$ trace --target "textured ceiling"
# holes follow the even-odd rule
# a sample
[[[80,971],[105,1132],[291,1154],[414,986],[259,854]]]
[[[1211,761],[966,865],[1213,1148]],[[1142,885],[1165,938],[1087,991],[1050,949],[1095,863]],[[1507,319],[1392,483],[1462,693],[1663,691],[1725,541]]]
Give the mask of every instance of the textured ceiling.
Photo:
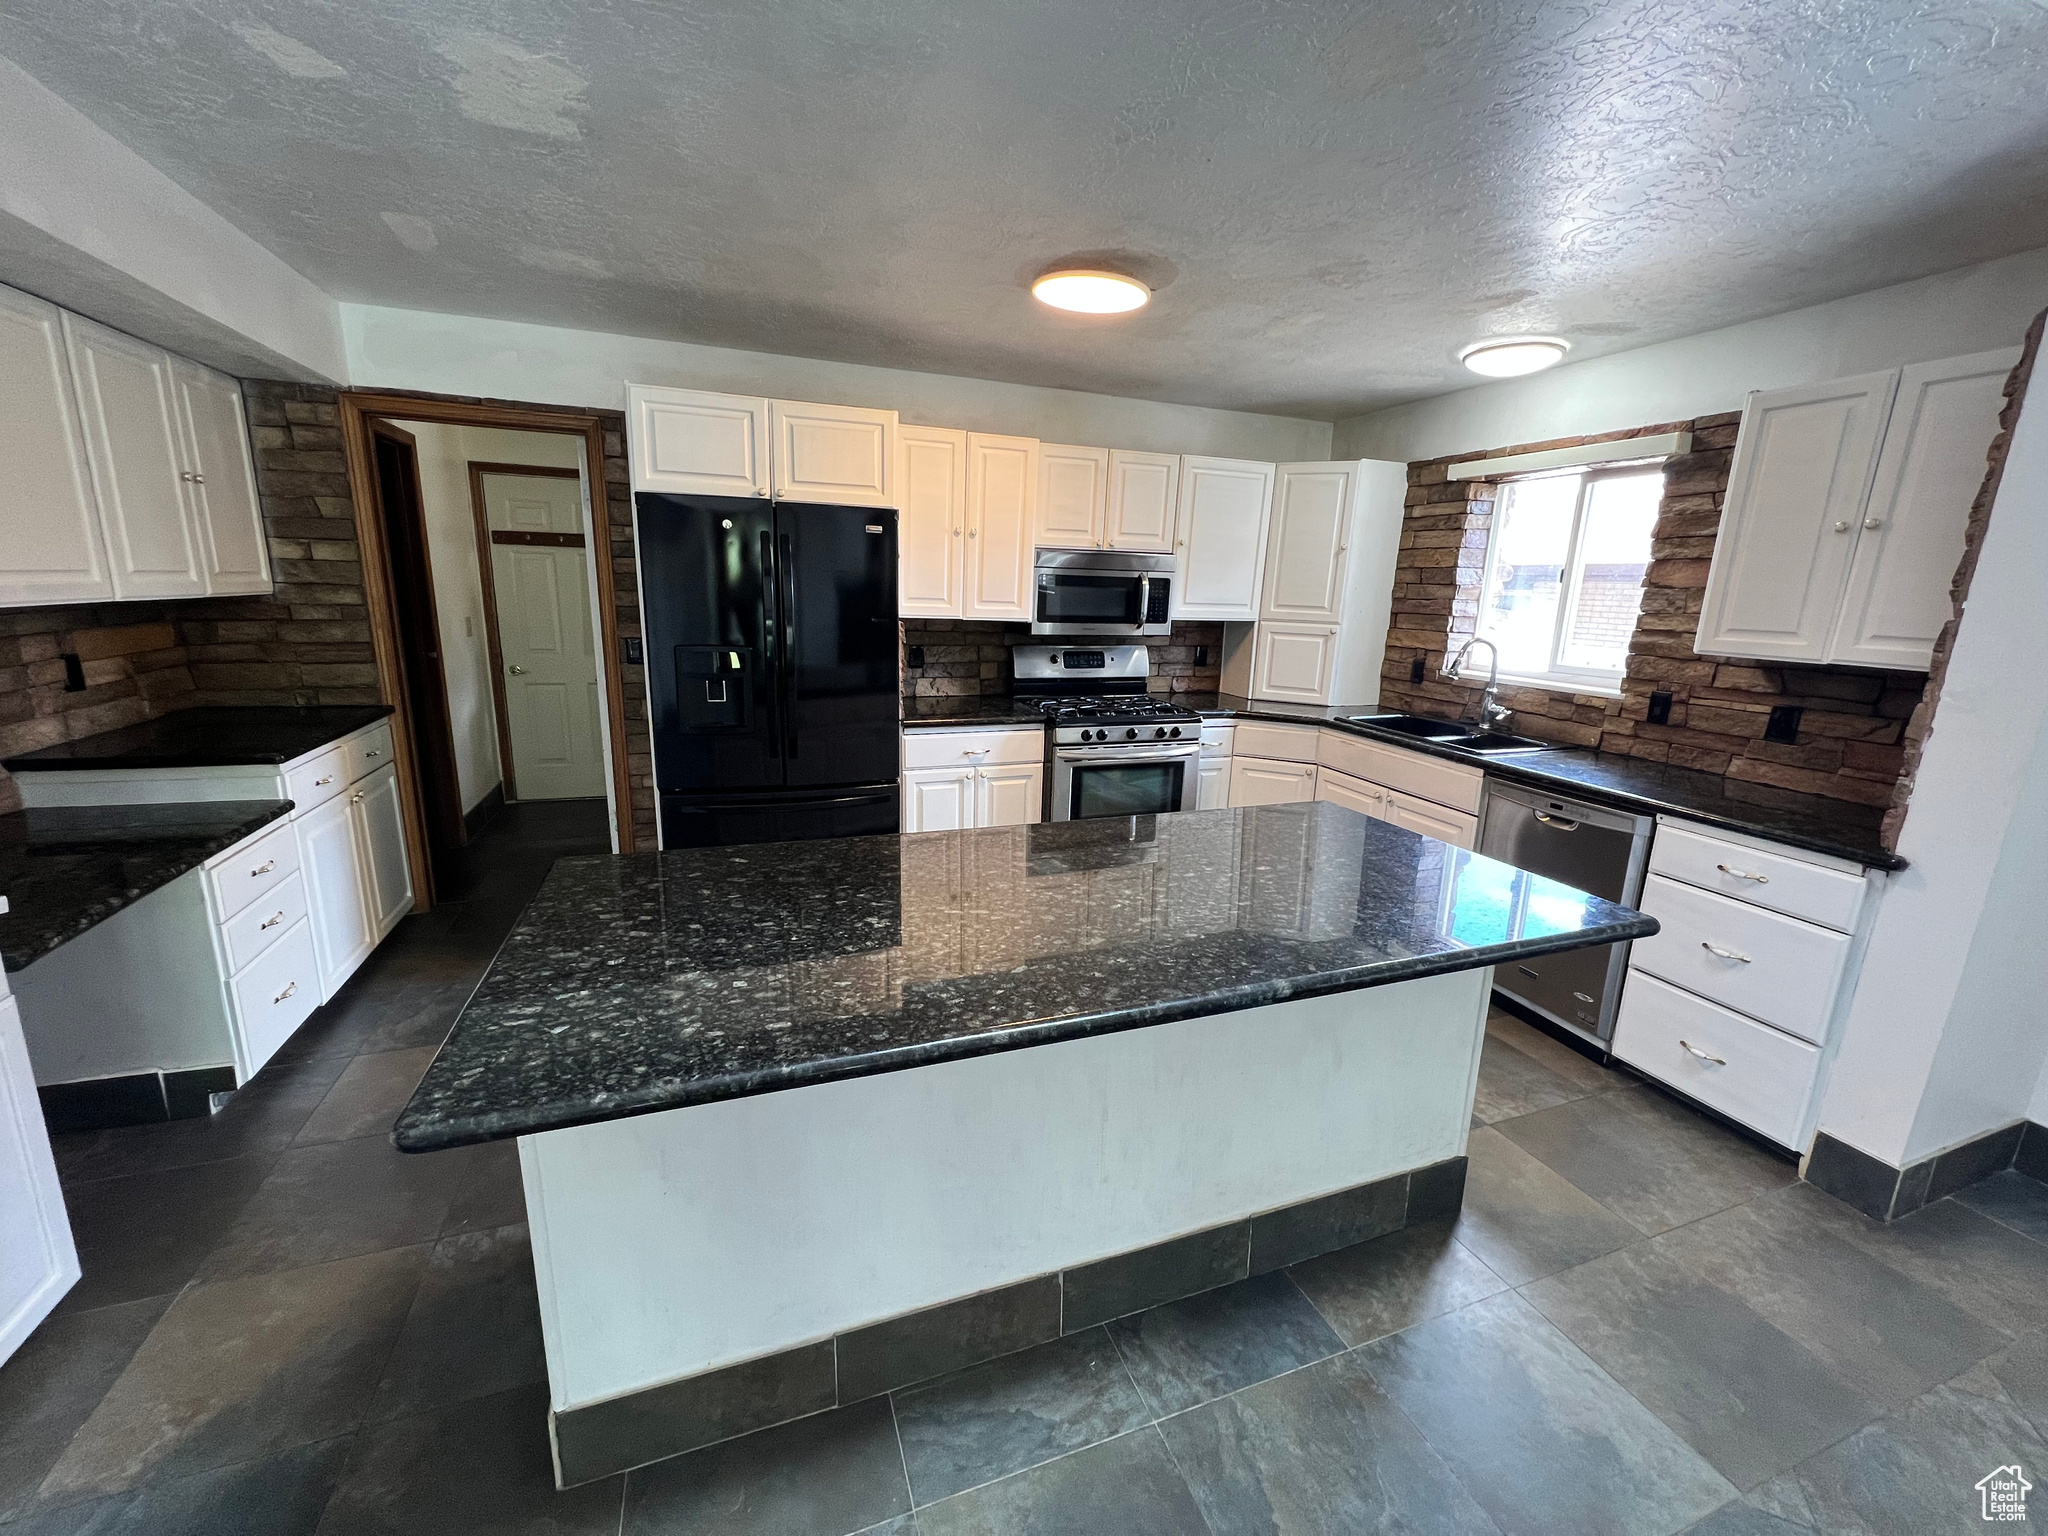
[[[1384,0],[778,0],[0,0],[0,50],[338,297],[1261,411],[1333,418],[1471,382],[1452,360],[1459,345],[1488,333],[1561,332],[1583,356],[1646,344],[2048,243],[2048,0],[1628,0],[1423,4]],[[1114,321],[1059,317],[1035,306],[1023,284],[1051,260],[1080,252],[1129,268],[1161,288],[1148,311]]]

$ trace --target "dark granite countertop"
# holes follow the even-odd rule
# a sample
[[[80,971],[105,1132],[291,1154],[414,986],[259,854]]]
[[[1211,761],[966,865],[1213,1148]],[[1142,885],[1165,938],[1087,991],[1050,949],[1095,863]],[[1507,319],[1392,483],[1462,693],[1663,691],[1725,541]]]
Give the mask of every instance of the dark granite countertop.
[[[291,761],[392,714],[392,706],[377,704],[317,706],[208,706],[178,711],[135,725],[58,744],[0,760],[9,772],[279,764]]]
[[[1628,909],[1328,803],[1303,804],[974,830],[561,859],[512,933],[394,1127],[396,1145],[418,1152],[918,1066],[1406,980],[1655,932],[1655,921]]]
[[[218,801],[143,805],[30,809],[0,816],[0,894],[6,895],[9,910],[0,916],[0,959],[10,973],[21,969],[291,811],[291,801]]]
[[[1009,724],[1042,725],[1045,718],[1041,712],[1029,708],[1007,695],[970,695],[966,696],[906,698],[903,702],[903,725],[908,728],[989,726]]]

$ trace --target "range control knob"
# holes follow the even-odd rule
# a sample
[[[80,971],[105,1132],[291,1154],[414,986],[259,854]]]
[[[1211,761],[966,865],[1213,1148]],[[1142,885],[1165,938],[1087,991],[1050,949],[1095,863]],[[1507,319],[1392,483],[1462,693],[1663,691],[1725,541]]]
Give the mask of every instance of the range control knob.
[[[1155,739],[1166,739],[1168,730],[1164,727],[1155,727],[1154,733]]]
[[[1169,734],[1171,738],[1179,738],[1182,733],[1180,727],[1176,726],[1170,729]]]
[[[1138,733],[1135,727],[1127,728],[1125,733],[1126,739],[1136,740]]]
[[[1101,733],[1097,732],[1093,732],[1084,729],[1081,733],[1081,738],[1084,742],[1093,740],[1098,738]]]

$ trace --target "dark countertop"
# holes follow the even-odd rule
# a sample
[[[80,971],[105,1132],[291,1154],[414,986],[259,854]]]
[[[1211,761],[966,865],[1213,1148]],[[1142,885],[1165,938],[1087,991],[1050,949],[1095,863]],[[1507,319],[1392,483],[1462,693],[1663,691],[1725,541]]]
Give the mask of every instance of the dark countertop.
[[[209,706],[178,711],[135,725],[46,747],[0,760],[0,765],[13,773],[91,769],[123,769],[280,764],[291,761],[392,714],[391,705]]]
[[[903,702],[903,725],[913,728],[988,726],[1009,724],[1042,725],[1046,717],[1040,712],[1026,707],[1010,696],[987,695],[906,698]]]
[[[16,972],[291,811],[291,801],[219,801],[144,805],[33,809],[0,815],[0,893],[7,897],[9,910],[0,916],[0,958],[9,972]]]
[[[1227,695],[1187,693],[1173,697],[1205,717],[1257,719],[1332,727],[1394,746],[1484,769],[1488,775],[1638,812],[1662,813],[1887,870],[1904,869],[1907,861],[1882,846],[1883,809],[1724,778],[1717,775],[1626,756],[1569,748],[1491,758],[1352,722],[1345,716],[1376,712],[1377,706],[1298,706]],[[1007,697],[906,700],[905,726],[971,726],[1024,718]],[[925,706],[913,719],[910,704]]]
[[[1655,921],[1630,910],[1331,804],[1311,803],[1183,814],[559,860],[502,949],[393,1129],[396,1146],[419,1152],[900,1069],[1407,980],[1655,932]]]

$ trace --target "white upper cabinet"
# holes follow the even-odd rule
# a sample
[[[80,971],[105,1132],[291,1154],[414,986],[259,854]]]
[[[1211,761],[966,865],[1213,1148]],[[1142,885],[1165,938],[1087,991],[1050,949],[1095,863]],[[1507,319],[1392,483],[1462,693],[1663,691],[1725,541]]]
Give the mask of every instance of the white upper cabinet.
[[[172,372],[184,448],[181,474],[198,526],[209,595],[268,593],[272,588],[266,537],[255,485],[254,470],[240,387],[234,379],[184,359],[173,359]]]
[[[1105,543],[1110,459],[1110,450],[1077,446],[1040,444],[1040,477],[1034,543],[1044,547],[1095,548]]]
[[[1346,558],[1358,478],[1355,462],[1282,464],[1277,469],[1260,614],[1261,619],[1334,624],[1342,619]]]
[[[1176,547],[1178,580],[1174,594],[1173,617],[1191,620],[1255,621],[1258,615],[1268,518],[1274,489],[1274,464],[1189,456],[1183,459],[1179,486]]]
[[[1919,671],[1930,667],[1934,642],[1951,612],[1949,584],[1961,559],[1969,510],[1985,477],[1987,451],[1997,432],[2005,379],[2020,356],[2016,348],[1904,368],[1883,441],[1872,490],[1858,530],[1844,599],[1829,651],[1831,661]]]
[[[772,432],[771,481],[777,498],[837,505],[896,506],[897,412],[854,407],[777,401],[768,402]]]
[[[767,400],[660,387],[631,386],[627,415],[632,484],[635,491],[765,497],[770,494],[770,404]]]
[[[0,606],[108,599],[114,595],[64,344],[61,310],[38,299],[0,286],[0,452]]]
[[[967,437],[967,528],[966,578],[962,618],[1027,621],[1031,618],[1032,539],[1039,478],[1037,439],[970,433]]]
[[[1298,624],[1271,621],[1259,623],[1255,634],[1251,694],[1258,698],[1309,704],[1328,703],[1338,655],[1339,629],[1336,625]]]
[[[966,554],[967,440],[964,431],[906,425],[899,431],[899,614],[906,617],[961,617],[964,591]]]
[[[1106,513],[1106,546],[1117,550],[1172,553],[1181,463],[1178,455],[1112,450],[1109,456]]]
[[[170,355],[132,338],[67,313],[63,317],[72,375],[117,598],[181,598],[207,594],[199,531],[188,497]]]

